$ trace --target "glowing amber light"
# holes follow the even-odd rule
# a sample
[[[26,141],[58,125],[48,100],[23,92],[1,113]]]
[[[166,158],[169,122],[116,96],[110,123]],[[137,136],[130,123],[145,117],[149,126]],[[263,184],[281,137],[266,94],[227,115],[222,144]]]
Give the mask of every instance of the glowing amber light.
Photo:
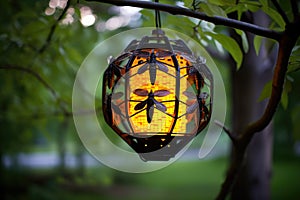
[[[172,131],[172,135],[176,135],[176,133],[186,133],[186,126],[187,122],[186,117],[179,118],[173,130],[171,130],[175,115],[175,101],[176,97],[174,84],[176,86],[176,72],[175,68],[169,67],[168,70],[168,74],[162,71],[158,70],[156,72],[156,80],[153,86],[150,82],[150,75],[146,72],[130,79],[129,80],[129,86],[133,92],[137,89],[141,89],[145,90],[149,92],[161,91],[165,90],[171,93],[167,95],[162,97],[158,97],[154,98],[159,102],[162,102],[166,108],[166,112],[163,112],[158,109],[154,109],[153,117],[150,124],[147,121],[147,109],[135,115],[137,111],[133,108],[139,103],[137,102],[129,102],[129,116],[133,116],[130,118],[135,134],[144,134],[148,135],[157,134],[164,134],[168,132]],[[136,67],[131,70],[129,74],[137,74],[139,69],[143,66],[146,61],[146,58],[136,57],[134,60],[132,65]],[[157,58],[158,61],[170,65],[175,65],[170,61],[172,60],[170,56],[162,58]],[[180,91],[186,91],[188,84],[186,79],[182,79],[182,82],[180,86]],[[132,94],[131,100],[141,101],[145,100],[145,97]],[[179,106],[179,111],[186,110],[187,105],[180,103]],[[187,98],[186,96],[182,96],[182,102],[186,102]],[[184,76],[186,72],[183,72],[186,70],[181,70],[180,76]],[[158,50],[155,48],[153,53],[157,54]],[[151,49],[143,51],[146,52],[151,53]],[[188,64],[188,60],[184,62]],[[142,61],[142,64],[137,64]]]
[[[118,135],[122,137],[140,156],[144,160],[168,160],[173,157],[196,135],[205,128],[210,119],[212,104],[211,105],[213,83],[212,76],[205,64],[205,59],[195,57],[182,40],[171,40],[165,36],[161,30],[154,30],[152,36],[144,36],[140,41],[136,40],[132,41],[119,57],[111,60],[109,65],[104,75],[103,84],[103,111],[106,121]]]

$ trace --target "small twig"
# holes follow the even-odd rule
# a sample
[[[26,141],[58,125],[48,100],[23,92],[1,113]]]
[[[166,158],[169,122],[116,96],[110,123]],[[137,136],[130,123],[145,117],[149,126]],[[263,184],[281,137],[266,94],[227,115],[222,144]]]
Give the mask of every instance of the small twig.
[[[126,0],[86,0],[88,1],[92,1],[106,3],[115,5],[120,6],[130,6],[158,10],[167,12],[173,15],[182,15],[211,22],[217,25],[222,25],[234,28],[253,33],[257,35],[269,38],[278,41],[281,37],[282,33],[275,31],[249,23],[233,19],[223,17],[219,16],[209,16],[202,12],[198,12],[188,8],[159,3],[150,2],[146,1]]]
[[[195,1],[196,0],[193,0],[192,5],[194,11],[195,11],[199,8],[196,7],[199,5],[199,1],[197,4]]]
[[[288,17],[287,16],[279,4],[277,0],[272,0],[272,2],[275,7],[279,13],[282,17],[286,24],[289,24],[290,23]]]
[[[200,37],[198,29],[201,22],[200,20],[199,23],[193,27],[192,26],[193,32],[193,37],[194,37],[198,40],[200,41],[201,37]]]
[[[58,98],[58,94],[57,93],[54,89],[54,88],[51,87],[50,84],[46,83],[48,82],[42,78],[40,74],[36,72],[31,69],[25,67],[9,65],[4,65],[6,66],[0,66],[0,70],[1,69],[16,70],[25,72],[31,75],[37,79],[47,90],[49,90],[53,97],[56,99]]]
[[[59,17],[58,18],[51,27],[45,42],[38,51],[39,53],[43,53],[47,48],[51,42],[52,39],[55,31],[59,23],[60,22],[67,11],[70,5],[70,1],[72,0],[68,0],[66,6],[63,10]]]
[[[33,70],[32,69],[20,66],[8,65],[4,65],[6,66],[0,66],[0,69],[12,70],[16,70],[24,72],[32,76],[38,80],[51,94],[54,98],[57,103],[59,103],[59,107],[61,108],[64,113],[64,115],[68,116],[70,113],[71,112],[66,109],[66,104],[68,104],[69,103],[59,97],[59,95],[51,85],[44,79],[42,77],[40,74]]]
[[[235,145],[237,141],[235,136],[231,133],[231,131],[227,128],[226,127],[224,124],[217,120],[214,120],[214,123],[223,129],[229,137],[234,145]]]

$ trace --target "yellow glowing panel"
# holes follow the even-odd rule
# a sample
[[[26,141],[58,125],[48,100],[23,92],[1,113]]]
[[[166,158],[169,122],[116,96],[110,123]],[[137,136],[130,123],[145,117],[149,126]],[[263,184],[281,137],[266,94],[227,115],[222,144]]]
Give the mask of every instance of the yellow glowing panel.
[[[158,61],[168,64],[168,73],[164,72],[157,69],[156,80],[154,85],[151,84],[150,79],[149,70],[146,70],[143,74],[138,74],[138,70],[144,65],[148,58],[138,57],[135,58],[131,66],[133,66],[130,70],[129,75],[130,77],[128,81],[129,93],[129,99],[131,100],[128,105],[129,119],[135,134],[142,135],[166,134],[170,132],[173,124],[175,124],[172,134],[173,135],[186,134],[187,130],[187,126],[190,116],[185,115],[187,108],[187,97],[182,94],[190,85],[185,76],[187,72],[186,66],[190,64],[187,60],[180,56],[177,56],[178,63],[180,67],[180,77],[184,77],[179,80],[180,82],[179,97],[176,97],[180,100],[178,112],[178,118],[175,123],[175,119],[176,113],[175,113],[176,79],[176,71],[171,56],[167,56],[163,58],[157,58]],[[160,90],[167,90],[171,93],[162,97],[155,97],[155,100],[164,104],[167,109],[165,113],[155,108],[151,123],[147,123],[147,108],[145,106],[143,111],[138,111],[134,109],[139,102],[144,101],[149,97],[145,96],[139,96],[133,93],[136,89],[141,89],[154,92]],[[150,49],[148,53],[152,53]]]

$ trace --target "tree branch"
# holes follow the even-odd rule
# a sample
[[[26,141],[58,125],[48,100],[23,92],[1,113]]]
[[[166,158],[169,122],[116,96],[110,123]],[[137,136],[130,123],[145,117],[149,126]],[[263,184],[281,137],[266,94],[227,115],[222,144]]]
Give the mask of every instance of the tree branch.
[[[67,102],[59,97],[59,95],[55,90],[54,88],[50,86],[50,85],[47,81],[43,79],[41,75],[33,70],[25,67],[20,66],[6,65],[4,66],[0,66],[0,69],[13,70],[15,70],[22,71],[32,76],[38,80],[51,94],[54,98],[59,104],[59,106],[62,110],[65,116],[71,115],[70,114],[71,112],[66,109],[66,106]]]
[[[31,69],[25,67],[9,65],[5,65],[7,66],[0,66],[0,70],[1,69],[16,70],[25,72],[31,75],[35,78],[48,90],[49,90],[49,91],[56,100],[58,97],[58,95],[54,89],[41,77],[41,75]]]
[[[236,138],[229,129],[225,127],[226,126],[219,121],[217,120],[213,121],[215,122],[215,124],[222,128],[224,131],[228,136],[231,140],[234,145],[236,145],[237,140],[236,139]]]
[[[300,34],[300,30],[296,28],[300,26],[299,22],[292,25],[293,26],[288,26],[283,37],[282,38],[279,43],[279,47],[277,60],[272,81],[272,88],[271,95],[268,102],[267,106],[261,118],[255,122],[251,124],[245,129],[244,133],[240,136],[247,140],[250,136],[250,139],[255,133],[260,131],[264,129],[270,122],[272,118],[276,111],[278,104],[280,103],[285,77],[288,67],[289,58],[293,48]]]
[[[235,150],[235,154],[232,160],[228,171],[225,179],[223,183],[220,191],[217,197],[218,200],[225,199],[228,194],[229,193],[235,179],[242,164],[245,153],[248,145],[255,134],[256,133],[264,129],[270,122],[280,102],[286,73],[288,68],[288,63],[290,55],[295,44],[300,34],[300,30],[296,28],[300,26],[300,21],[288,25],[282,37],[279,42],[279,47],[277,60],[272,81],[272,88],[271,95],[268,102],[267,106],[261,118],[258,120],[250,124],[240,133],[236,143]]]
[[[182,15],[199,19],[211,22],[217,25],[222,25],[246,31],[265,37],[276,40],[278,41],[281,37],[282,32],[277,32],[269,29],[252,24],[233,19],[216,16],[209,16],[204,13],[191,10],[187,8],[165,4],[158,3],[145,1],[127,0],[86,0],[89,1],[93,1],[111,4],[119,6],[130,6],[158,10],[167,12],[173,15]]]
[[[70,1],[72,0],[68,0],[66,6],[63,10],[59,17],[58,18],[51,27],[45,42],[38,51],[39,53],[43,53],[47,48],[51,42],[52,39],[55,31],[59,23],[62,19],[65,14],[70,6]]]

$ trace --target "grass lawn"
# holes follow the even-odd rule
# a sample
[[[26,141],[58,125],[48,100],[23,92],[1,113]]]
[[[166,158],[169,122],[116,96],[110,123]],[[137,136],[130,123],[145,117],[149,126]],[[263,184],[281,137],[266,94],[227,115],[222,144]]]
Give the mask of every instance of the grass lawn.
[[[298,160],[293,160],[275,161],[273,168],[272,190],[272,199],[280,200],[285,199],[300,199],[300,159],[296,159]]]
[[[157,171],[143,174],[129,174],[116,171],[105,167],[93,168],[87,170],[87,176],[84,178],[75,177],[71,178],[64,178],[57,176],[51,178],[42,184],[38,182],[32,183],[24,193],[19,195],[18,198],[13,194],[6,199],[57,199],[88,200],[101,199],[113,200],[117,199],[128,200],[178,199],[178,200],[201,199],[205,200],[214,199],[224,177],[227,163],[226,159],[217,159],[213,160],[181,162],[176,162],[167,167]],[[300,183],[300,159],[295,158],[284,160],[275,160],[273,168],[272,191],[272,199],[276,200],[287,199],[299,199],[300,195],[300,189],[298,184]],[[44,175],[48,173],[47,171],[28,171],[27,176],[32,172],[36,176]],[[18,178],[19,184],[24,179]],[[25,182],[22,184],[29,184]]]

